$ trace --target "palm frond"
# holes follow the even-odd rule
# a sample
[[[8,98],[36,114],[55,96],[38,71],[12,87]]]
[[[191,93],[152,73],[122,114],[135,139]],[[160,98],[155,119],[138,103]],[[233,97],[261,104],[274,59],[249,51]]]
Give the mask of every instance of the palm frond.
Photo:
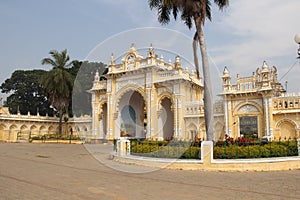
[[[148,3],[151,10],[154,8],[159,8],[161,4],[161,0],[148,0]]]
[[[207,0],[206,7],[206,18],[210,20],[211,21],[212,20],[211,11],[211,4],[209,0]]]
[[[158,13],[158,21],[162,24],[168,24],[170,20],[170,9],[167,7],[163,6],[159,8]]]
[[[214,0],[214,3],[218,5],[216,6],[218,6],[220,10],[222,10],[228,6],[229,6],[229,0]]]
[[[174,6],[173,7],[173,16],[176,21],[177,19],[178,11],[178,7]]]
[[[51,66],[56,67],[57,66],[55,61],[50,58],[44,58],[41,62],[42,65],[53,65]]]

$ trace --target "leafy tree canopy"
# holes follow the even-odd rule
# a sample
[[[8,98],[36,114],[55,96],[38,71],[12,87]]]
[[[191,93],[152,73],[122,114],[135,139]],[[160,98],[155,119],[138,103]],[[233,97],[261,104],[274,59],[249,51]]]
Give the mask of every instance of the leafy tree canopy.
[[[16,70],[11,76],[11,77],[5,80],[5,82],[1,84],[0,88],[2,93],[10,94],[7,99],[3,106],[8,106],[11,114],[17,114],[18,110],[19,110],[21,114],[27,114],[29,111],[32,115],[36,115],[38,111],[40,115],[46,115],[47,112],[50,116],[53,115],[53,110],[50,106],[50,102],[48,100],[45,96],[44,90],[37,80],[47,72],[43,70]]]
[[[86,114],[92,115],[91,100],[91,95],[89,92],[93,85],[94,76],[96,71],[98,70],[99,74],[103,75],[107,73],[107,68],[105,68],[105,64],[101,63],[84,61],[73,61],[73,67],[69,69],[71,74],[76,75],[76,78],[74,84],[72,101],[72,105],[73,115],[74,113],[77,117],[78,116]],[[101,77],[101,79],[106,79],[103,77]]]
[[[40,115],[44,116],[48,113],[49,117],[54,115],[53,108],[49,108],[51,104],[47,97],[44,89],[38,81],[43,76],[48,73],[48,71],[36,69],[38,70],[18,70],[14,71],[10,78],[6,79],[1,85],[0,88],[1,92],[9,95],[3,105],[9,107],[10,113],[17,114],[19,108],[20,114],[26,115],[29,111],[31,115],[36,115],[38,110]],[[86,114],[91,114],[91,94],[87,91],[92,88],[95,72],[98,70],[100,74],[106,74],[107,70],[105,64],[101,63],[75,60],[72,63],[70,68],[66,69],[72,76],[75,81],[72,94],[73,98],[69,102],[68,112],[72,118],[73,112],[78,116]]]

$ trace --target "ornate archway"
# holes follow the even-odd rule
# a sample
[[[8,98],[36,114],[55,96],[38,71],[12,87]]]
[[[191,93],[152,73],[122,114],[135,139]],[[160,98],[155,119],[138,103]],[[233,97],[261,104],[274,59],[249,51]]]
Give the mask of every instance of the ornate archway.
[[[8,136],[5,125],[1,124],[0,125],[0,141],[6,141],[8,137]]]
[[[297,124],[293,121],[290,119],[285,118],[285,119],[280,120],[276,125],[276,130],[278,130],[278,132],[275,136],[281,137],[283,139],[293,138],[297,136],[296,130],[297,126]]]
[[[168,139],[172,139],[174,136],[174,115],[172,107],[172,102],[170,98],[169,97],[165,97],[160,100],[160,109],[156,112],[158,112],[158,129],[160,137],[161,137],[166,140]]]
[[[118,137],[128,137],[145,138],[146,136],[145,132],[146,128],[146,109],[145,100],[143,96],[139,91],[134,90],[130,90],[126,92],[118,99],[116,109],[119,111],[117,120],[115,122],[115,131],[116,131],[115,135]]]
[[[264,134],[264,129],[263,120],[264,118],[262,109],[257,103],[253,102],[245,102],[247,103],[242,103],[236,106],[234,110],[234,120],[232,125],[233,133],[232,137],[237,137],[241,136],[248,137],[262,137]]]
[[[195,123],[190,123],[188,127],[187,128],[187,137],[185,138],[191,139],[193,140],[197,138],[197,127]]]
[[[108,106],[106,101],[101,104],[100,105],[100,110],[99,108],[100,112],[98,118],[100,122],[100,138],[104,138],[105,140],[107,133],[107,114],[108,110],[107,107],[108,109],[107,105]]]

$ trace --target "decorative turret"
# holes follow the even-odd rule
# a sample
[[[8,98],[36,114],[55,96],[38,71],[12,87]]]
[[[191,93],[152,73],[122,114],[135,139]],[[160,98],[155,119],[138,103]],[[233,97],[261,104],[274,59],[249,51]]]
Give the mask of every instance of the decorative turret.
[[[116,64],[116,60],[114,58],[114,54],[112,53],[111,55],[109,64],[111,65],[115,65]]]
[[[152,44],[150,44],[149,51],[148,49],[147,56],[149,58],[154,58],[155,56],[155,52]]]
[[[175,59],[175,64],[174,62],[175,69],[180,69],[181,67],[181,61],[179,56],[177,55]]]
[[[270,77],[271,73],[267,64],[265,60],[263,63],[262,70],[260,74],[261,80],[260,80],[262,83],[262,87],[270,87]]]
[[[222,81],[223,83],[223,90],[225,91],[229,91],[231,88],[231,76],[229,71],[227,67],[225,66],[224,70],[223,71]]]
[[[262,71],[260,72],[264,73],[268,73],[269,72],[269,68],[266,62],[266,61],[263,62]]]
[[[98,69],[97,70],[94,77],[94,85],[96,85],[100,80],[99,72]]]

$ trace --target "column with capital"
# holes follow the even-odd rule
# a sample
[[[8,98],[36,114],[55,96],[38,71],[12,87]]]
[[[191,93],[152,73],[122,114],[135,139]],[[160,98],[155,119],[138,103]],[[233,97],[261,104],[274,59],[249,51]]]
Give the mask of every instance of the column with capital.
[[[225,134],[228,135],[229,135],[229,131],[228,120],[228,105],[226,97],[225,96],[224,105],[224,110],[225,114],[224,112],[225,120]]]
[[[176,95],[177,108],[177,118],[176,122],[177,126],[177,138],[183,139],[183,119],[182,106],[183,100],[181,96],[183,95]]]
[[[92,137],[95,138],[96,134],[99,130],[98,129],[99,125],[98,114],[99,112],[97,102],[96,92],[93,92],[92,95],[92,132],[89,134],[92,134]]]
[[[146,105],[147,109],[147,120],[146,135],[145,134],[146,138],[150,138],[152,137],[151,132],[151,125],[152,127],[151,120],[152,116],[151,112],[152,104],[151,102],[153,98],[151,97],[153,96],[151,90],[151,88],[146,88],[147,96],[147,105],[146,103],[147,107]]]
[[[174,112],[174,137],[177,138],[178,138],[178,101],[177,97],[173,98],[175,99],[175,107],[173,108]]]
[[[264,103],[265,115],[265,136],[271,136],[270,133],[270,119],[269,115],[270,117],[269,112],[269,99],[268,97],[264,97],[263,99]]]

